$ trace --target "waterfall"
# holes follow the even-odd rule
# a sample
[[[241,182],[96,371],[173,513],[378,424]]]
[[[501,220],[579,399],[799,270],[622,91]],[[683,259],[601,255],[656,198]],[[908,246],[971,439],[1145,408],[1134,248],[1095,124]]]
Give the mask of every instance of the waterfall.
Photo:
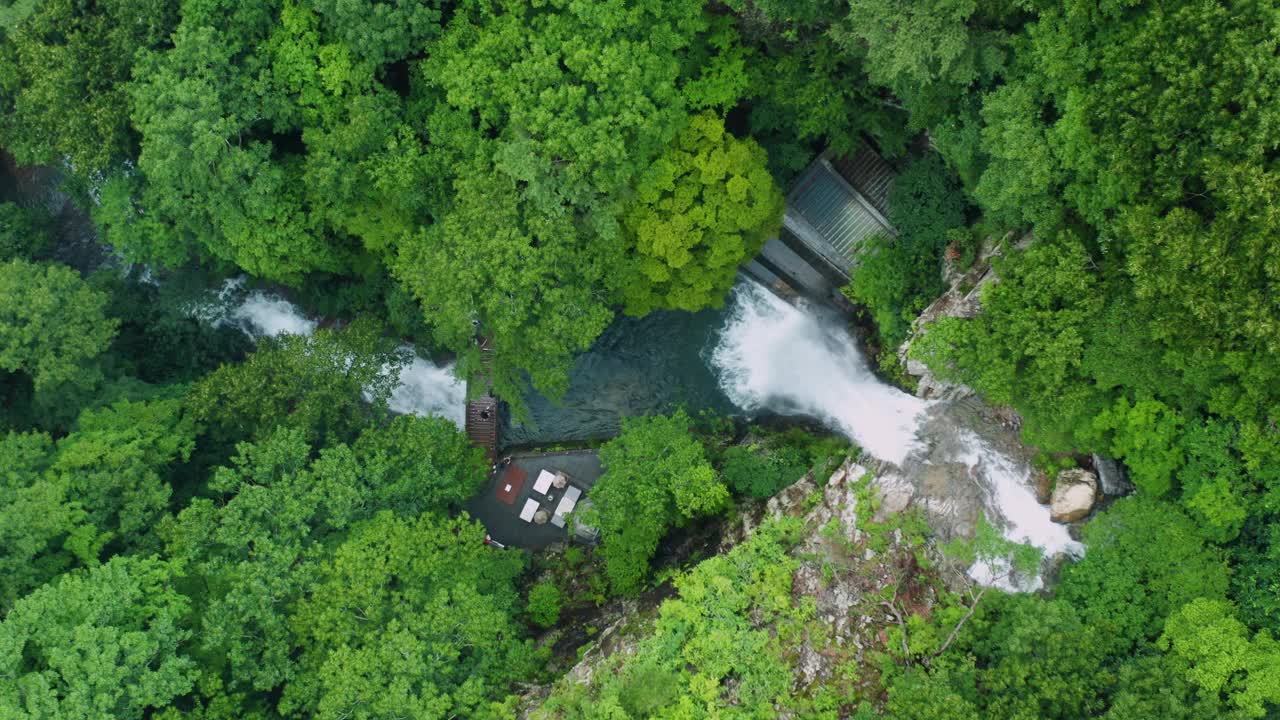
[[[768,409],[784,414],[803,414],[815,417],[846,435],[874,457],[900,464],[918,443],[917,430],[926,403],[880,382],[869,370],[854,341],[844,329],[821,322],[819,316],[790,305],[754,282],[736,286],[724,329],[710,359],[719,372],[721,387],[735,405],[749,412]]]
[[[816,309],[792,306],[753,281],[734,288],[723,328],[708,358],[728,398],[744,410],[809,415],[855,441],[866,454],[894,466],[883,471],[889,481],[910,484],[917,505],[923,505],[931,520],[954,520],[957,525],[972,525],[978,512],[1003,529],[1007,538],[1039,546],[1047,556],[1080,554],[1081,546],[1071,538],[1066,527],[1049,521],[1049,510],[1035,501],[1030,460],[1012,432],[985,424],[962,402],[926,402],[879,381],[870,371],[853,338],[841,324]],[[971,575],[980,581],[1008,585],[988,563],[971,567]],[[1038,577],[1017,586],[1027,590],[1038,585]]]
[[[216,302],[192,309],[196,315],[210,322],[233,324],[255,339],[283,334],[311,335],[318,324],[308,317],[295,305],[277,295],[258,290],[244,292],[245,278],[230,279],[218,293]],[[455,376],[452,365],[438,366],[418,356],[412,346],[404,346],[412,359],[399,373],[399,384],[392,392],[388,402],[389,408],[396,413],[444,417],[462,428],[465,422],[466,384]]]

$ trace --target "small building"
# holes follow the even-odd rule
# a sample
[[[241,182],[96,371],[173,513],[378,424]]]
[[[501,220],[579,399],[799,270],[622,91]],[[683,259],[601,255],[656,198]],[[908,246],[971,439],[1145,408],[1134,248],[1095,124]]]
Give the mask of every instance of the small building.
[[[826,151],[800,174],[788,193],[782,229],[777,237],[767,241],[759,256],[742,266],[744,273],[782,295],[799,294],[815,298],[837,298],[840,288],[848,283],[859,253],[872,238],[882,235],[895,236],[896,232],[887,219],[889,193],[895,176],[893,169],[865,142],[854,152],[840,158]]]

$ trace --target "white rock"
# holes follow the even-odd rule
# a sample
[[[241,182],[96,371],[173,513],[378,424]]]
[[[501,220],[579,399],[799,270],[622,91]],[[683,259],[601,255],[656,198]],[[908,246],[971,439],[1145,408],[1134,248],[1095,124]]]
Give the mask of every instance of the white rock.
[[[1059,473],[1050,501],[1051,518],[1054,522],[1063,523],[1076,522],[1089,514],[1097,498],[1098,484],[1097,477],[1091,472],[1081,469],[1069,469]]]

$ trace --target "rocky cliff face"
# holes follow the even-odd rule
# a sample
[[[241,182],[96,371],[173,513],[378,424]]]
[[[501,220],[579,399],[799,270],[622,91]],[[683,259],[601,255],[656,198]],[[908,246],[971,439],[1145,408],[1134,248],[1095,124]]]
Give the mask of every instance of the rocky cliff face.
[[[913,323],[911,336],[897,351],[899,359],[908,374],[917,379],[917,396],[927,399],[956,399],[974,395],[974,391],[966,386],[952,384],[939,380],[924,363],[910,358],[908,353],[912,340],[924,333],[929,325],[943,317],[972,318],[981,313],[981,294],[985,286],[999,281],[991,266],[992,258],[1002,255],[1004,246],[1013,240],[1011,235],[998,242],[988,239],[974,265],[966,271],[960,272],[948,263],[943,272],[943,279],[949,288],[922,312]]]
[[[888,630],[908,614],[929,614],[937,598],[938,578],[944,574],[963,582],[963,568],[952,567],[930,543],[882,525],[912,506],[912,496],[879,472],[879,467],[847,461],[823,482],[807,475],[763,504],[748,508],[727,526],[718,551],[724,553],[747,540],[770,518],[800,518],[806,530],[790,554],[800,562],[792,577],[792,597],[796,603],[812,603],[814,621],[789,651],[794,693],[801,694],[851,667],[861,667],[869,652],[886,649]],[[631,608],[635,613],[616,617],[560,682],[588,685],[605,664],[627,658],[650,630],[655,609]],[[546,693],[544,689],[530,693],[523,718],[545,718],[540,709]],[[935,570],[923,571],[917,563],[919,557],[928,557]],[[867,673],[875,673],[874,663],[865,663]],[[870,503],[859,512],[859,503]]]

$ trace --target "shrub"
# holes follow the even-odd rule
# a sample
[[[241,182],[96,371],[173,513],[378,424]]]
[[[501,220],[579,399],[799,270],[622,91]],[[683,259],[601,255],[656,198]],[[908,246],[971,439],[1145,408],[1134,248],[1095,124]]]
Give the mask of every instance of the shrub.
[[[560,589],[552,582],[539,582],[529,589],[526,610],[532,622],[541,627],[550,627],[556,624],[559,620],[562,607],[562,595]]]

